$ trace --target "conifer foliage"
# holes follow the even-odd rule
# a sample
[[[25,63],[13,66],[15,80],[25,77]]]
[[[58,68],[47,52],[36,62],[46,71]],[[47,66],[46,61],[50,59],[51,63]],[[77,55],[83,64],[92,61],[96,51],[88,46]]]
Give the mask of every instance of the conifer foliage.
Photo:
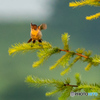
[[[37,49],[37,55],[39,59],[38,61],[32,63],[34,64],[31,66],[36,67],[38,67],[39,66],[47,60],[51,55],[56,54],[61,52],[65,52],[66,53],[53,64],[55,65],[52,65],[48,68],[51,70],[52,70],[58,66],[62,66],[64,69],[64,71],[60,73],[62,74],[60,75],[64,75],[64,74],[69,72],[69,70],[73,67],[74,63],[75,63],[80,60],[83,62],[88,62],[88,64],[85,68],[86,71],[90,70],[90,69],[92,65],[94,66],[98,66],[100,63],[100,56],[98,55],[93,56],[95,57],[91,57],[91,53],[92,54],[90,50],[89,51],[85,51],[85,49],[83,48],[79,48],[75,50],[77,51],[71,51],[69,48],[69,47],[68,43],[70,35],[69,37],[68,33],[64,33],[63,35],[62,33],[62,41],[64,45],[64,49],[61,49],[57,47],[54,47],[49,43],[45,41],[44,41],[41,43],[37,42],[33,44],[34,43],[23,43],[21,44],[19,43],[11,46],[13,47],[9,48],[8,53],[9,51],[9,55],[18,53],[19,52],[25,53],[29,51],[35,52]],[[71,64],[70,62],[69,64],[69,62],[71,58],[75,58],[74,59]]]
[[[68,42],[69,42],[69,37],[70,37],[68,33],[65,33],[61,36],[64,47],[65,48],[61,49],[57,47],[52,46],[51,44],[45,41],[44,41],[41,43],[37,42],[33,44],[34,43],[24,43],[20,44],[20,43],[13,45],[12,46],[8,51],[10,56],[11,55],[15,54],[19,52],[25,53],[29,51],[35,52],[36,51],[37,51],[37,55],[39,59],[38,61],[34,62],[33,63],[33,68],[39,66],[47,60],[51,55],[56,54],[61,52],[65,52],[66,53],[53,64],[55,65],[52,65],[48,68],[51,70],[52,70],[58,66],[62,66],[64,69],[65,70],[61,72],[61,75],[64,75],[69,72],[76,62],[80,60],[81,61],[84,63],[85,62],[89,63],[88,64],[85,68],[86,72],[87,71],[91,69],[91,66],[98,66],[100,63],[100,57],[99,55],[95,55],[93,58],[91,55],[92,54],[90,50],[86,52],[84,48],[79,48],[75,50],[77,51],[72,51],[70,50]],[[58,93],[56,92],[60,92],[62,93],[60,97],[59,96],[59,100],[65,100],[70,96],[70,92],[73,91],[79,91],[83,89],[84,91],[89,92],[91,91],[99,93],[100,91],[100,85],[98,84],[89,84],[83,83],[81,82],[79,73],[78,72],[75,76],[76,80],[76,85],[71,85],[70,83],[70,79],[65,80],[64,82],[59,80],[53,79],[41,79],[37,77],[33,76],[27,76],[26,81],[29,85],[33,86],[38,87],[45,85],[52,85],[57,88],[56,89],[50,92],[48,92],[47,91],[46,96],[49,96]],[[74,58],[72,62],[70,63],[68,62],[72,59],[70,58]]]
[[[69,3],[69,7],[74,7],[75,9],[75,7],[88,5],[98,7],[100,6],[100,0],[81,0],[79,1],[71,2]],[[86,20],[90,20],[99,18],[100,16],[100,12],[97,13],[93,15],[87,16],[86,15]]]

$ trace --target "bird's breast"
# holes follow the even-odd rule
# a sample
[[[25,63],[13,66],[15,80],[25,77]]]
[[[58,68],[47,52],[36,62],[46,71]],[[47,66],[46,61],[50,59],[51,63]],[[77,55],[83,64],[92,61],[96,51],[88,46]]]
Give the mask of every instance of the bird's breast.
[[[31,30],[31,34],[30,34],[32,39],[37,39],[35,40],[41,39],[42,35],[41,31],[37,29],[38,30]]]

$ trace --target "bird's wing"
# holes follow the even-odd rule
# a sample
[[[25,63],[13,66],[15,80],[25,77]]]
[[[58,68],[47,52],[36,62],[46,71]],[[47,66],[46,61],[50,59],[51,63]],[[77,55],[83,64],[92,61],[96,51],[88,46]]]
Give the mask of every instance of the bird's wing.
[[[42,24],[37,27],[41,30],[43,30],[47,29],[47,24]]]

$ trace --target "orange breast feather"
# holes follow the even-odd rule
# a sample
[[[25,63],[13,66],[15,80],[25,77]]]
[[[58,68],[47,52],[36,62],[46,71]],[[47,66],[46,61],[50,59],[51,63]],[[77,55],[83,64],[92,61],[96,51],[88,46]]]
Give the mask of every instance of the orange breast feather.
[[[31,36],[32,40],[35,39],[39,39],[39,36],[38,35],[40,31],[39,29],[36,30],[32,29],[31,32]]]

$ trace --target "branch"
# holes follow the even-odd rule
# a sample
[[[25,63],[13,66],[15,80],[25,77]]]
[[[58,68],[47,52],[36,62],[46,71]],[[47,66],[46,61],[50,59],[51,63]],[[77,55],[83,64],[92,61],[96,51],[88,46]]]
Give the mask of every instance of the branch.
[[[74,85],[64,84],[64,86],[67,86],[78,87],[78,85]]]
[[[20,43],[13,45],[12,46],[8,51],[10,55],[13,54],[17,54],[15,53],[20,52],[24,53],[28,51],[34,51],[38,50],[37,55],[39,57],[39,61],[34,62],[32,66],[34,67],[38,67],[39,66],[45,61],[52,55],[58,53],[62,51],[66,52],[66,54],[65,54],[59,59],[58,59],[54,65],[50,66],[50,70],[51,70],[57,67],[58,66],[62,66],[64,69],[65,67],[64,71],[61,72],[61,75],[65,75],[64,74],[69,72],[69,71],[75,63],[79,60],[83,61],[84,62],[88,62],[88,64],[85,68],[86,71],[91,70],[89,69],[93,66],[91,65],[98,66],[100,63],[100,56],[98,55],[93,56],[95,57],[90,57],[92,52],[90,50],[86,51],[85,50],[84,48],[79,48],[75,50],[77,51],[70,51],[70,49],[68,43],[70,35],[67,34],[69,33],[64,33],[63,35],[62,33],[61,39],[62,37],[62,41],[64,45],[64,49],[61,49],[57,47],[53,47],[49,42],[44,41],[41,43],[35,42],[37,43],[32,44],[34,43],[24,43],[20,44]],[[77,55],[72,62],[73,63],[69,63],[70,59],[75,56],[76,55]],[[81,58],[83,57],[84,59]]]
[[[86,59],[90,57],[77,53],[74,54],[85,58],[86,58]],[[60,49],[60,51],[69,52],[70,52],[72,51]]]

